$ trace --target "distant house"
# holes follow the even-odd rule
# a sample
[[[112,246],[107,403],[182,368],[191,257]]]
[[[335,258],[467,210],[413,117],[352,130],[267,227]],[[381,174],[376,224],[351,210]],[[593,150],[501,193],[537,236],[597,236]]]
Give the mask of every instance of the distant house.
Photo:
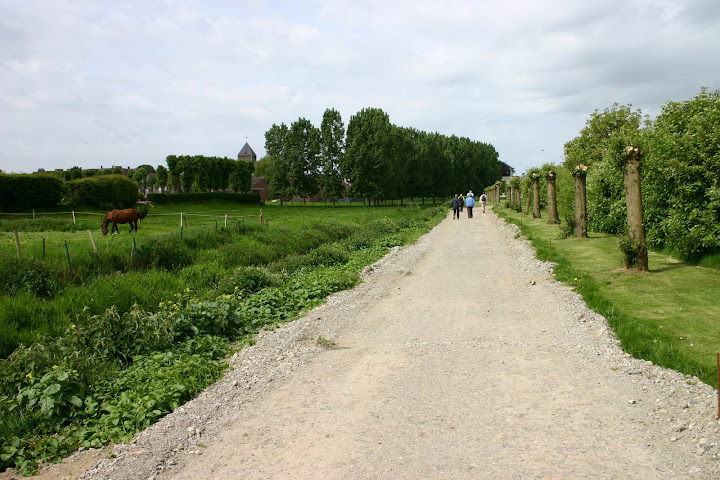
[[[264,177],[252,177],[251,184],[251,193],[259,194],[262,201],[265,201],[269,199],[268,192],[268,183]]]
[[[257,158],[256,154],[246,141],[246,143],[238,154],[238,160],[243,160],[247,161],[256,162]]]

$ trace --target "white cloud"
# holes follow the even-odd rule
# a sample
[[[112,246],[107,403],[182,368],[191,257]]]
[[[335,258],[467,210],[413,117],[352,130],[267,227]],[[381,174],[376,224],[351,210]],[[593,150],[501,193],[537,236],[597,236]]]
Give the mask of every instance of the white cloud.
[[[364,107],[382,107],[396,124],[492,143],[505,161],[520,171],[546,161],[561,161],[563,144],[577,134],[592,111],[619,102],[656,114],[664,102],[691,98],[703,85],[720,89],[720,68],[714,60],[719,37],[720,4],[710,0],[667,1],[635,0],[589,2],[537,0],[440,2],[427,0],[410,2],[381,0],[247,1],[233,5],[219,1],[136,1],[111,4],[102,1],[10,0],[0,3],[0,169],[14,171],[119,164],[163,163],[165,155],[186,153],[235,156],[246,139],[262,156],[265,131],[274,123],[288,123],[305,116],[318,126],[325,108],[338,108],[346,125],[352,115]]]

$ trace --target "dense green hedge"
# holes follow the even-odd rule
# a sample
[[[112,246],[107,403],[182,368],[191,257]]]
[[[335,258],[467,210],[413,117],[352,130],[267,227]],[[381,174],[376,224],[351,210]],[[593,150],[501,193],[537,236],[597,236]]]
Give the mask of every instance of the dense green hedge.
[[[641,111],[616,104],[602,112],[594,112],[578,136],[565,144],[564,168],[559,168],[557,185],[559,210],[563,220],[572,221],[574,208],[573,182],[568,173],[580,163],[590,166],[587,172],[587,214],[588,226],[591,231],[621,234],[627,230],[627,220],[622,167],[618,160],[625,146],[633,145],[642,149],[645,153],[642,169],[642,191],[647,239],[650,246],[668,251],[684,259],[700,258],[720,251],[720,148],[720,90],[710,91],[704,89],[691,100],[666,103],[657,118],[652,122],[643,118]]]
[[[89,177],[68,182],[69,197],[66,203],[69,205],[81,205],[94,206],[102,208],[128,208],[135,204],[138,198],[138,185],[130,179],[122,175],[102,175],[104,176]]]
[[[38,208],[56,207],[61,201],[63,196],[63,180],[50,175],[32,175],[20,174],[16,175],[0,174],[0,211],[7,212],[23,212]]]
[[[242,203],[261,203],[261,199],[259,194],[241,193],[210,192],[208,193],[172,193],[168,194],[154,193],[147,195],[148,200],[158,204],[183,202],[194,203],[208,201],[228,201]]]
[[[652,245],[672,251],[685,259],[720,250],[720,89],[712,92],[705,91],[688,101],[666,103],[653,125],[646,146],[643,187],[648,242]]]

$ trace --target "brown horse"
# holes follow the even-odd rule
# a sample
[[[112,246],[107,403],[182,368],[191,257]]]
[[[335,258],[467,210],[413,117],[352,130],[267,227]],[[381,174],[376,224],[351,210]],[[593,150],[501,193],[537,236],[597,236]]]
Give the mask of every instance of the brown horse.
[[[142,213],[134,209],[128,209],[122,210],[114,209],[105,215],[102,225],[102,233],[104,237],[108,232],[108,224],[112,223],[111,235],[114,232],[120,233],[117,224],[121,224],[130,223],[130,232],[133,232],[133,227],[137,233],[137,229],[138,219],[146,218],[147,210]]]

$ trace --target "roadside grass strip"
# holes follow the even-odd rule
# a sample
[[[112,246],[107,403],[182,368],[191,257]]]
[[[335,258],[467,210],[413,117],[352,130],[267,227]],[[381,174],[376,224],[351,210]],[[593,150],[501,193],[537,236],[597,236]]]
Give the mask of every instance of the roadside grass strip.
[[[556,263],[555,278],[573,287],[584,299],[590,308],[606,317],[626,351],[636,357],[698,378],[709,385],[716,385],[716,353],[720,351],[720,304],[717,300],[717,294],[720,290],[720,271],[686,263],[657,252],[649,252],[649,272],[642,273],[622,267],[623,258],[615,236],[589,232],[589,238],[559,238],[559,226],[547,224],[544,218],[535,219],[496,204],[493,209],[502,218],[519,226],[524,236],[528,238],[536,250],[539,259]]]

